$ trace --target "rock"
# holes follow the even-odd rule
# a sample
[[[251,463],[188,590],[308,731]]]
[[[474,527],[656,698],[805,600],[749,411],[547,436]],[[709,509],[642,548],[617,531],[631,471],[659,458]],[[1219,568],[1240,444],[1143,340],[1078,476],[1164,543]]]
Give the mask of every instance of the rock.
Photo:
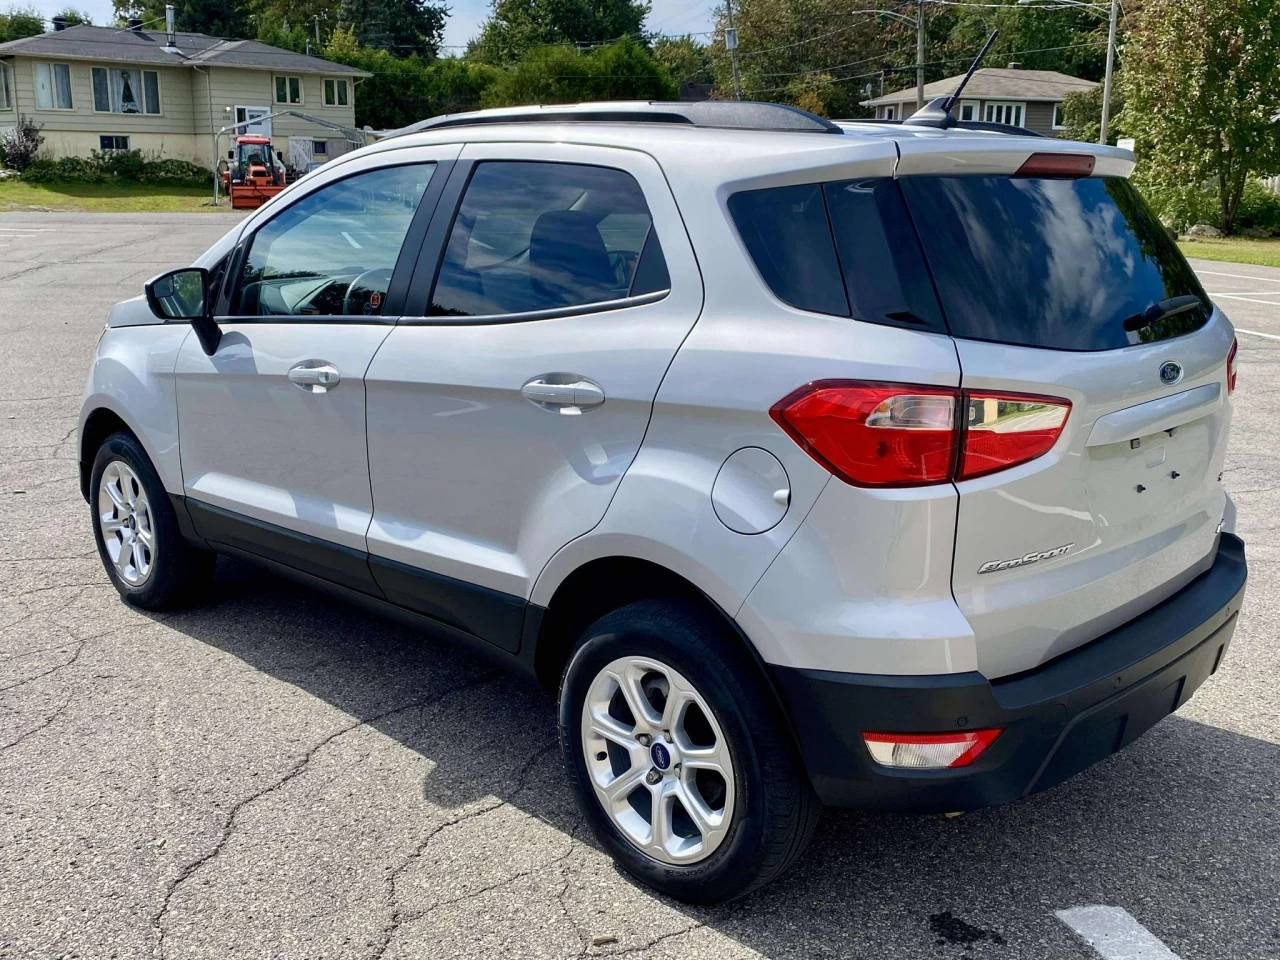
[[[1239,232],[1241,236],[1258,239],[1263,239],[1268,238],[1272,235],[1270,230],[1262,227],[1251,226],[1243,228]]]
[[[1222,236],[1222,232],[1211,224],[1200,223],[1192,226],[1187,232],[1188,236],[1192,237],[1209,238],[1217,238]]]

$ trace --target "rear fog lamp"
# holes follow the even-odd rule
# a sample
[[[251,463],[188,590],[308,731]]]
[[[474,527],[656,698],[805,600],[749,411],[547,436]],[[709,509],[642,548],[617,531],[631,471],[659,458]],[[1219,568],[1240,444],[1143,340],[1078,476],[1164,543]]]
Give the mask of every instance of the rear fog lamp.
[[[862,736],[875,762],[885,767],[914,769],[938,769],[957,768],[970,765],[1001,735],[1004,727],[938,734],[923,734],[864,732]]]

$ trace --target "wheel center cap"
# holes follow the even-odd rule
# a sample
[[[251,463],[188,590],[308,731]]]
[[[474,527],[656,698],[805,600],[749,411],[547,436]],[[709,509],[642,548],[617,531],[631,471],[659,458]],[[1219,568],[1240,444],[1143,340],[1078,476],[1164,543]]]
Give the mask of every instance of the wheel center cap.
[[[669,768],[671,764],[671,754],[666,745],[661,742],[654,742],[651,747],[651,758],[655,767],[660,770],[665,770]]]

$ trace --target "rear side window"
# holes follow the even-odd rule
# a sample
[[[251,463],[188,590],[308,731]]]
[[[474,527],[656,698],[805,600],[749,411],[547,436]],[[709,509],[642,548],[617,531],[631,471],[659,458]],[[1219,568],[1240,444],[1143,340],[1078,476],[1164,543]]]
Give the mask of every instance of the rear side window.
[[[899,181],[919,231],[951,332],[957,337],[1068,350],[1104,350],[1182,335],[1203,326],[1213,308],[1189,265],[1134,187],[1124,178],[1048,179],[970,176],[966,177],[907,177]],[[1182,309],[1152,323],[1149,319],[1180,305]]]
[[[432,296],[432,316],[485,316],[515,314],[591,305],[670,287],[662,252],[642,190],[634,178],[622,170],[594,166],[528,161],[491,161],[477,165],[455,218]]]
[[[752,258],[766,283],[778,298],[801,309],[844,316],[875,323],[944,331],[944,325],[913,226],[895,181],[879,178],[766,189],[735,194],[728,200],[729,211]]]

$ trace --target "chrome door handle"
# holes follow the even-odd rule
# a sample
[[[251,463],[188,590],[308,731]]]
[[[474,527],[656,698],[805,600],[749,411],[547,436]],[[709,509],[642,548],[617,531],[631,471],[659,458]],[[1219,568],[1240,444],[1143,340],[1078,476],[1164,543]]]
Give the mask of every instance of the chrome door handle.
[[[300,387],[314,393],[323,393],[341,382],[341,376],[336,366],[330,363],[322,361],[304,361],[290,369],[288,373],[289,380]]]
[[[523,385],[521,392],[524,397],[537,405],[567,415],[580,414],[584,410],[603,404],[606,398],[603,389],[596,383],[586,378],[570,374],[548,374],[530,380]]]

